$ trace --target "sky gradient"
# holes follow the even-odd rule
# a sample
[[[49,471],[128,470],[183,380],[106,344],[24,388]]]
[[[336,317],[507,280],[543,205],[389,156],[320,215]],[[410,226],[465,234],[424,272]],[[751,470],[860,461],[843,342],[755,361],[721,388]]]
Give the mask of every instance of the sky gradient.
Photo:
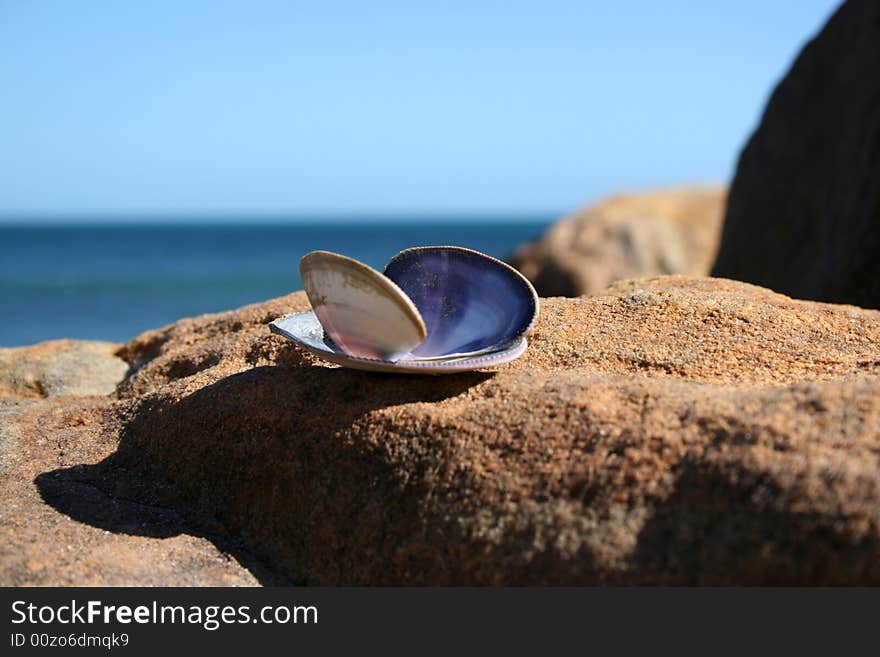
[[[121,2],[0,0],[0,217],[8,219],[244,215],[395,215],[483,213],[519,215],[566,212],[602,195],[619,190],[727,180],[771,90],[804,43],[819,29],[839,2],[822,0],[723,2],[622,0],[618,2],[237,2]]]

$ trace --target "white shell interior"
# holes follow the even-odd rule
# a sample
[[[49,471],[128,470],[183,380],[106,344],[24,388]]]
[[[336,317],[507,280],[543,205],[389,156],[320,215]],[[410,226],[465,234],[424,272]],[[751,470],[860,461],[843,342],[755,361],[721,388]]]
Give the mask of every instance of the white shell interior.
[[[424,323],[419,312],[409,297],[384,275],[355,260],[333,253],[317,251],[303,257],[300,266],[304,286],[315,313],[332,340],[341,351],[351,356],[377,360],[396,361],[421,344],[427,335]]]

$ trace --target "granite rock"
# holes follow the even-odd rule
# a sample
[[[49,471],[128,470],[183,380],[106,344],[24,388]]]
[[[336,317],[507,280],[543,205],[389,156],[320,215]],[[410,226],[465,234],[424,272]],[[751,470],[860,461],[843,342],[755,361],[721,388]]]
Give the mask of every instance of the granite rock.
[[[531,281],[542,296],[577,296],[598,291],[617,280],[663,274],[707,275],[716,252],[726,192],[723,188],[703,187],[674,189],[611,197],[562,219],[550,227],[538,241],[521,246],[510,261]]]
[[[525,356],[496,370],[435,377],[365,373],[323,364],[265,327],[275,316],[309,307],[303,292],[229,312],[184,320],[144,334],[118,350],[132,368],[114,396],[10,400],[1,408],[4,490],[0,568],[4,583],[270,583],[438,585],[711,584],[880,584],[880,312],[793,299],[762,288],[721,279],[674,276],[622,281],[591,297],[546,299]]]
[[[281,313],[308,308],[303,293],[237,311],[185,321],[136,338],[120,352],[139,367],[121,387],[113,428],[120,436],[117,452],[82,476],[105,487],[132,472],[149,481],[166,481],[175,491],[168,503],[193,521],[210,517],[281,574],[298,581],[329,584],[879,584],[880,570],[880,312],[796,300],[750,285],[720,279],[664,277],[621,282],[593,297],[545,300],[526,355],[494,371],[437,377],[371,374],[327,366],[267,331],[264,323]]]
[[[880,309],[880,157],[880,33],[880,4],[874,0],[849,0],[843,3],[816,37],[806,45],[769,100],[759,125],[741,153],[732,186],[714,275],[752,282],[800,298],[855,304]]]
[[[127,363],[115,354],[120,345],[107,342],[63,339],[45,342],[26,347],[12,348],[0,348],[0,396],[50,397],[68,395],[106,395],[112,393],[117,385],[124,377],[128,369]]]

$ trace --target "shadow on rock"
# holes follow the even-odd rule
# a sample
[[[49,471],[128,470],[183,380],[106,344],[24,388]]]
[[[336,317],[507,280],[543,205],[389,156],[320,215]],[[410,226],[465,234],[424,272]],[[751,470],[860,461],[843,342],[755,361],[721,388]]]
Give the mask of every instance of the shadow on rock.
[[[137,473],[119,465],[113,456],[96,465],[81,465],[49,471],[36,477],[34,481],[44,501],[58,511],[79,522],[115,533],[154,538],[170,538],[185,534],[209,540],[222,552],[232,557],[263,585],[276,586],[296,584],[296,580],[278,573],[263,563],[237,540],[227,534],[221,524],[210,518],[190,518],[173,507],[176,502],[175,487],[168,482],[151,481]]]
[[[385,375],[334,368],[263,366],[229,376],[183,396],[172,385],[137,400],[122,415],[118,450],[101,463],[60,469],[38,475],[35,482],[46,502],[75,520],[115,532],[161,538],[186,533],[206,538],[234,557],[264,584],[339,582],[363,583],[376,581],[372,550],[380,550],[384,542],[404,540],[387,529],[418,524],[417,495],[400,496],[408,476],[396,470],[384,440],[353,440],[346,431],[361,422],[376,424],[380,437],[383,428],[372,412],[412,402],[436,402],[459,395],[493,376],[484,372],[434,377]]]
[[[793,494],[791,486],[781,486],[772,473],[742,466],[746,459],[710,455],[702,461],[687,461],[677,476],[672,494],[660,505],[639,533],[634,559],[639,585],[702,585],[719,586],[765,585],[778,586],[811,585],[834,586],[880,582],[880,568],[876,556],[880,547],[874,537],[866,535],[860,540],[853,540],[852,530],[833,513],[803,504],[804,494]]]

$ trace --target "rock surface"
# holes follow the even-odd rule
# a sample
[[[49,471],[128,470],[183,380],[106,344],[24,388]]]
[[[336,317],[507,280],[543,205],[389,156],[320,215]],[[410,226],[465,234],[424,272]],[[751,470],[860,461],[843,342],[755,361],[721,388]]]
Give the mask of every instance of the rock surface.
[[[880,584],[880,312],[796,300],[754,286],[720,279],[663,277],[622,282],[591,298],[545,299],[527,354],[499,370],[435,377],[363,373],[323,364],[267,330],[266,323],[281,314],[308,308],[303,292],[219,315],[189,319],[139,336],[119,351],[135,368],[114,396],[7,401],[3,426],[2,577],[3,583],[212,583],[299,582],[337,584]]]
[[[50,397],[68,395],[106,395],[112,393],[128,369],[127,363],[114,354],[119,345],[104,342],[79,340],[56,340],[20,348],[0,348],[0,395],[32,397]]]
[[[854,304],[872,308],[880,307],[880,171],[880,45],[880,4],[874,0],[847,0],[816,37],[808,43],[772,95],[758,127],[741,154],[732,187],[718,257],[712,274],[754,282],[797,297]]]
[[[127,364],[112,355],[119,345],[68,340],[3,351],[4,385],[0,394],[0,585],[97,586],[138,585],[169,586],[218,586],[255,585],[262,581],[277,583],[277,578],[233,542],[195,529],[174,509],[162,505],[158,497],[148,501],[145,491],[156,486],[129,473],[113,487],[102,490],[80,475],[115,452],[119,442],[113,429],[116,400],[90,392],[113,390],[127,370]]]
[[[707,275],[716,252],[726,194],[723,188],[705,188],[684,188],[612,197],[563,219],[552,226],[539,241],[521,246],[512,259],[512,264],[531,280],[541,296],[576,296],[597,292],[618,279],[667,274]]]

